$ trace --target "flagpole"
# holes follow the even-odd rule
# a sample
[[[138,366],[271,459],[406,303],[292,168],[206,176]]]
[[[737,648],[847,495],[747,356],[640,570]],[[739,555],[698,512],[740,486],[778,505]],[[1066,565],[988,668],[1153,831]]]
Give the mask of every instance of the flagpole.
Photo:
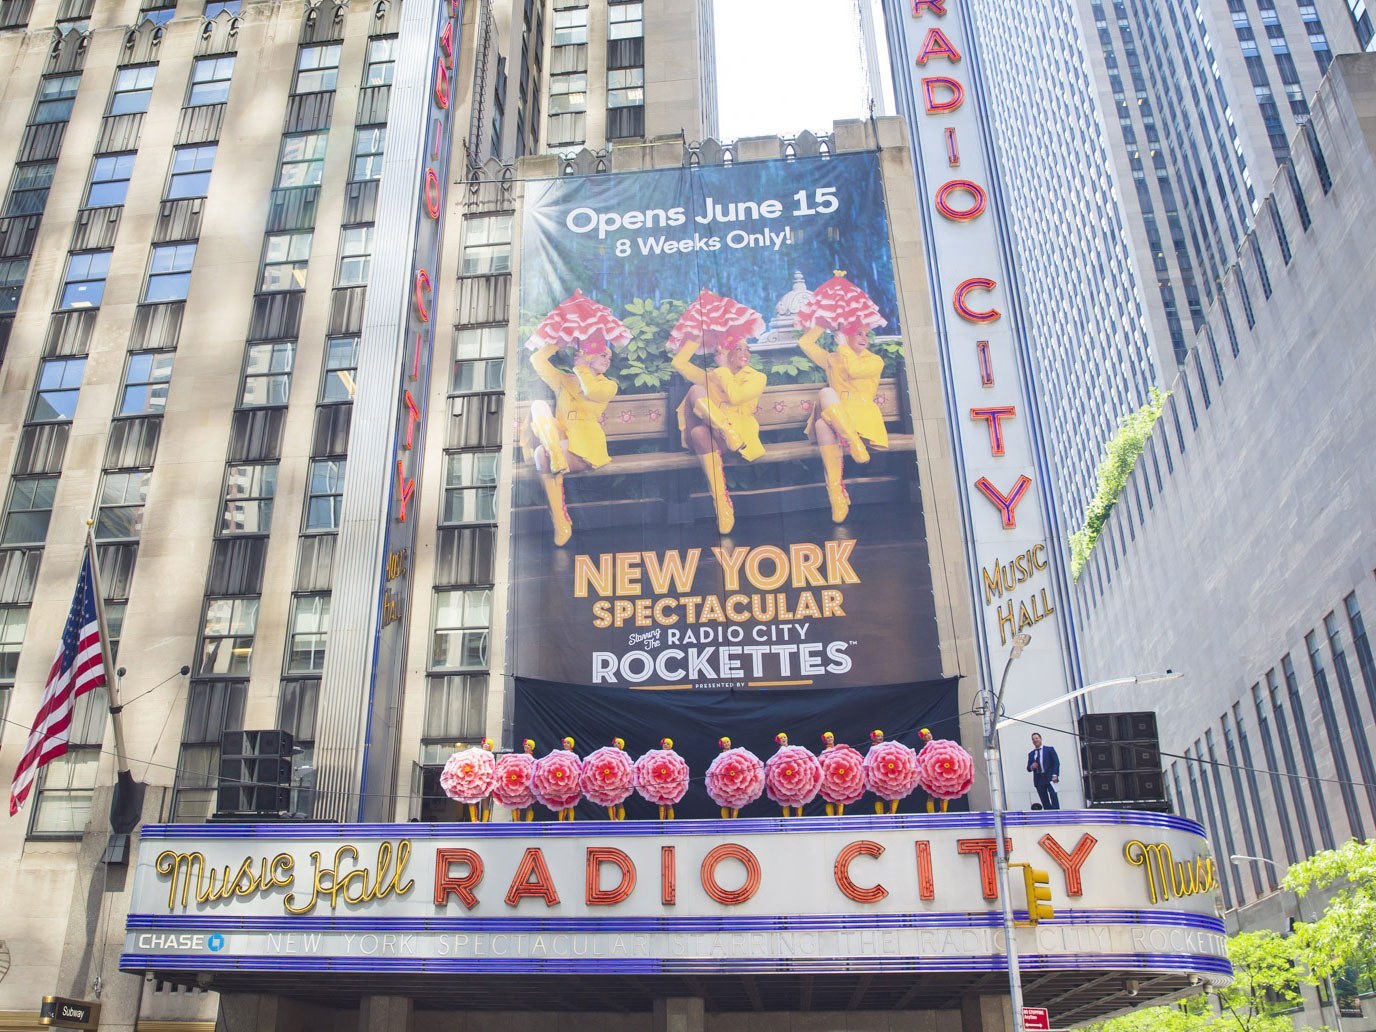
[[[109,694],[109,712],[112,720],[118,774],[129,773],[129,768],[122,724],[122,706],[118,679],[114,673],[114,666],[109,649],[109,636],[105,613],[103,591],[100,578],[99,562],[93,530],[94,519],[87,519],[87,544],[91,563],[94,599],[107,689]]]

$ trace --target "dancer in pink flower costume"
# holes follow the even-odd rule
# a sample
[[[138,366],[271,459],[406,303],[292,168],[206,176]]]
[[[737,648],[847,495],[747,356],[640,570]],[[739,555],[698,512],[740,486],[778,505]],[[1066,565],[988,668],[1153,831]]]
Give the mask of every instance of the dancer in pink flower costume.
[[[470,821],[490,820],[489,798],[495,784],[495,760],[492,751],[493,742],[485,737],[479,747],[461,750],[451,756],[440,773],[440,786],[448,797],[467,806]]]
[[[846,744],[836,745],[833,732],[828,731],[823,734],[824,749],[817,758],[822,770],[820,793],[826,802],[826,812],[828,816],[842,816],[846,806],[859,801],[866,789],[863,767],[863,758],[857,750]]]
[[[544,806],[557,812],[559,821],[573,821],[575,817],[574,809],[582,794],[582,763],[573,751],[576,742],[570,737],[564,737],[561,741],[561,749],[553,751],[536,761],[535,770],[532,786],[536,799]]]
[[[940,812],[947,812],[950,800],[962,797],[971,789],[974,777],[974,763],[972,755],[956,742],[949,740],[930,740],[930,732],[925,732],[928,739],[917,755],[918,782],[929,796],[927,807],[929,812],[936,812],[935,800],[940,800]]]
[[[783,808],[783,816],[801,816],[803,806],[812,801],[818,793],[822,779],[822,770],[815,755],[802,746],[789,746],[786,733],[780,733],[774,737],[780,748],[765,763],[765,784],[768,797]]]
[[[871,732],[871,745],[864,759],[864,771],[867,789],[880,798],[875,801],[875,814],[896,813],[899,802],[913,791],[917,785],[917,755],[913,749],[897,741],[885,741],[882,729]]]
[[[750,751],[741,747],[733,748],[729,737],[722,737],[718,743],[721,750],[709,767],[705,777],[707,793],[721,809],[723,819],[737,819],[741,808],[759,799],[764,790],[764,764]]]
[[[659,749],[646,752],[634,764],[636,790],[644,798],[658,806],[660,820],[675,819],[674,807],[686,794],[690,778],[690,771],[686,762],[673,748],[673,739],[663,738]]]
[[[532,786],[536,763],[534,756],[536,744],[531,738],[523,741],[523,752],[503,755],[496,760],[492,796],[495,802],[510,809],[512,822],[533,820],[534,797]]]
[[[625,820],[624,800],[632,793],[635,784],[633,763],[625,751],[625,740],[619,737],[613,739],[613,744],[596,750],[583,760],[582,773],[582,794],[592,802],[607,809],[610,820]]]

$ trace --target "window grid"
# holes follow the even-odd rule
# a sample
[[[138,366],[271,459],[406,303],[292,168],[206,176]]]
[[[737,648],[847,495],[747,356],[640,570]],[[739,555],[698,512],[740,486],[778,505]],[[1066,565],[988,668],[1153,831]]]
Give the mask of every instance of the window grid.
[[[270,407],[285,406],[288,401],[294,361],[295,342],[277,341],[249,345],[245,352],[245,368],[239,403],[239,408]]]
[[[232,464],[227,467],[223,497],[224,501],[219,531],[219,536],[266,534],[270,531],[278,469],[276,463]]]
[[[435,670],[482,670],[488,666],[492,592],[490,587],[441,590],[435,592],[432,624],[434,629],[431,653],[431,668]]]
[[[227,101],[236,58],[230,55],[197,58],[193,65],[186,107],[204,106],[223,103]]]
[[[165,410],[174,356],[170,351],[133,352],[127,362],[118,416],[161,415]]]
[[[342,459],[316,460],[311,462],[304,525],[304,532],[332,533],[338,531],[342,510],[342,498],[346,473],[346,461]]]

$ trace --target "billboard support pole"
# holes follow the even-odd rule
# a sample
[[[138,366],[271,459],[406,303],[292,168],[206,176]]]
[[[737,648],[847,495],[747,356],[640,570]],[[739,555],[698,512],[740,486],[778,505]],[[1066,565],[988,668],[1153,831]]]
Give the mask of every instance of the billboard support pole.
[[[1009,872],[1009,860],[1004,824],[1004,813],[1006,806],[1001,751],[999,739],[999,715],[1003,701],[1004,688],[1012,665],[1030,641],[1030,635],[1020,633],[1015,638],[1001,678],[997,695],[984,688],[984,752],[986,771],[989,781],[996,847],[998,887],[1005,940],[1010,999],[1014,1032],[1025,1032],[1023,1016],[1023,1000]]]

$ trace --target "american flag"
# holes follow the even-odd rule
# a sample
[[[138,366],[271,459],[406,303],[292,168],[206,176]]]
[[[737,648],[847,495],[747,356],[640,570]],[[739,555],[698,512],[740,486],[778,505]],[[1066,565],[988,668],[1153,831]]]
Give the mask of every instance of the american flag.
[[[57,654],[50,670],[41,703],[12,782],[9,810],[11,816],[16,815],[27,798],[39,768],[67,751],[70,727],[75,701],[79,696],[106,685],[100,625],[97,614],[91,549],[87,548],[76,590]]]

